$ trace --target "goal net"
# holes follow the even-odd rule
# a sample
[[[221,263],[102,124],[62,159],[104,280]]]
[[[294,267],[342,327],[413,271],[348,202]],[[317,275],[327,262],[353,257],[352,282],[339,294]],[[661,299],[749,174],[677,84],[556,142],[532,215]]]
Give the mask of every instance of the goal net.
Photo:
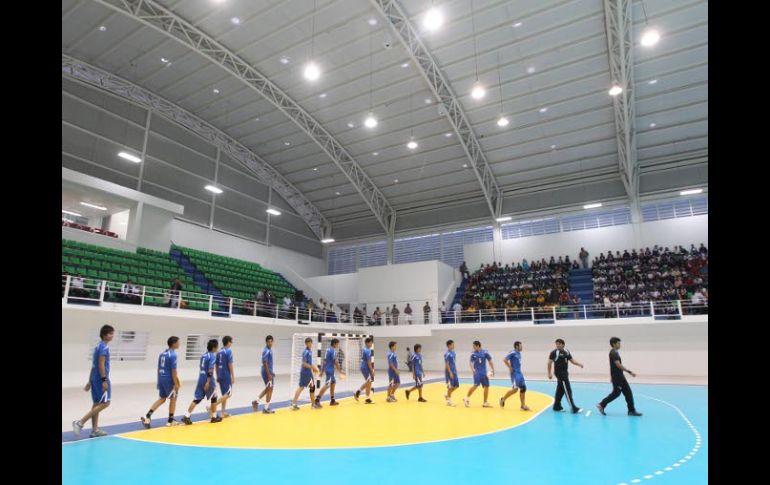
[[[302,357],[305,347],[305,339],[309,337],[314,340],[311,348],[313,356],[313,365],[321,371],[315,378],[315,384],[317,389],[322,386],[325,377],[323,371],[323,362],[326,351],[331,347],[331,341],[335,338],[339,340],[338,354],[337,356],[340,367],[346,375],[344,379],[335,371],[336,382],[335,395],[347,391],[353,391],[359,387],[363,380],[359,370],[361,363],[364,341],[368,334],[335,333],[298,333],[292,335],[291,356],[290,391],[292,396],[298,386],[302,362]],[[300,398],[300,402],[309,402],[309,393],[303,392]]]

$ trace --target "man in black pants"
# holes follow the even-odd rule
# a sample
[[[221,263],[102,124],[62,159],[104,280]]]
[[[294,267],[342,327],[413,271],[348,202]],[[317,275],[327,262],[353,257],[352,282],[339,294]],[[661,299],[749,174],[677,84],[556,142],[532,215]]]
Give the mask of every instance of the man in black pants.
[[[629,416],[642,416],[642,413],[637,412],[635,408],[632,391],[623,373],[626,372],[636,378],[636,374],[623,366],[621,360],[618,350],[621,348],[621,339],[617,337],[611,337],[610,342],[612,349],[609,354],[611,380],[613,387],[613,391],[598,404],[597,408],[601,414],[606,416],[605,411],[606,406],[615,399],[622,393],[624,396],[627,404]]]
[[[548,378],[552,379],[555,373],[557,380],[557,386],[553,408],[554,411],[562,411],[561,401],[566,392],[566,394],[572,413],[578,413],[582,409],[575,405],[569,380],[568,371],[568,362],[583,368],[584,366],[575,360],[569,351],[565,349],[565,341],[559,338],[555,340],[556,349],[550,353],[547,368]],[[553,367],[555,367],[555,372],[551,372]]]

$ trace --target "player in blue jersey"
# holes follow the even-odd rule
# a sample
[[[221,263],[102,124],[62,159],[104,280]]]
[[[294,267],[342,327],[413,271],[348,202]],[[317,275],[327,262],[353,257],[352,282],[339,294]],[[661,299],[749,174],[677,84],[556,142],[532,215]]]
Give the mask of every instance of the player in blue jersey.
[[[335,399],[334,395],[336,380],[334,374],[335,370],[339,372],[341,377],[344,379],[345,375],[339,364],[338,357],[339,341],[337,338],[333,338],[330,343],[331,347],[326,350],[324,358],[324,364],[325,382],[323,386],[316,397],[315,401],[316,407],[321,407],[320,401],[327,389],[330,389],[330,406],[335,406],[339,404]]]
[[[372,404],[373,402],[370,398],[371,388],[375,373],[373,358],[373,337],[367,337],[364,342],[365,346],[362,350],[362,357],[360,369],[365,380],[359,389],[355,392],[354,397],[356,401],[358,401],[361,391],[365,390],[367,399],[365,401],[366,404]]]
[[[520,401],[521,405],[520,409],[526,411],[531,410],[525,405],[526,383],[521,368],[521,353],[523,346],[519,340],[514,343],[514,349],[505,356],[504,363],[508,368],[510,373],[512,384],[512,389],[507,392],[504,396],[500,398],[500,406],[504,407],[507,398],[520,391]]]
[[[315,404],[315,394],[314,375],[318,373],[318,369],[313,365],[312,358],[312,338],[307,337],[304,342],[306,347],[303,351],[302,358],[302,365],[300,369],[299,386],[295,392],[294,397],[291,404],[292,410],[299,410],[297,402],[301,393],[304,388],[309,387],[310,398],[313,408],[321,407]]]
[[[396,352],[397,342],[391,341],[389,344],[389,351],[387,356],[388,364],[388,375],[389,379],[388,394],[386,401],[391,402],[396,402],[395,392],[400,384],[400,372],[398,368],[398,357]]]
[[[447,386],[447,392],[444,397],[445,397],[448,406],[453,407],[456,405],[451,402],[451,395],[459,386],[459,379],[456,367],[456,357],[454,340],[449,339],[446,343],[447,350],[444,355],[445,369],[445,378]]]
[[[262,397],[265,397],[265,403],[263,407],[263,414],[272,414],[275,412],[270,409],[270,403],[274,387],[274,381],[275,375],[273,369],[273,357],[272,346],[274,341],[272,336],[268,335],[265,340],[266,341],[266,345],[262,352],[261,361],[261,376],[266,387],[258,397],[256,400],[252,401],[252,406],[255,412],[258,411],[259,401]]]
[[[232,388],[235,381],[234,368],[233,364],[234,360],[231,347],[234,339],[230,336],[224,336],[222,340],[222,347],[217,354],[216,361],[216,375],[220,388],[221,393],[220,406],[222,419],[230,417],[226,410],[226,403],[232,395]]]
[[[473,341],[473,351],[470,358],[470,367],[473,375],[474,383],[463,400],[465,407],[469,407],[470,403],[469,398],[480,384],[484,390],[484,398],[483,407],[490,408],[493,406],[488,402],[489,386],[489,376],[487,375],[486,362],[488,361],[491,368],[491,372],[490,376],[494,376],[494,366],[491,355],[482,347],[480,341]]]
[[[154,402],[145,416],[139,417],[145,428],[149,429],[151,426],[151,416],[161,405],[165,403],[166,399],[170,399],[169,408],[169,416],[166,426],[173,426],[179,424],[174,419],[175,408],[179,390],[181,383],[178,377],[176,349],[180,347],[179,337],[172,336],[167,339],[168,348],[161,353],[158,358],[157,373],[157,388],[159,392],[159,399]]]
[[[84,391],[91,391],[92,399],[92,408],[79,420],[72,422],[74,436],[79,436],[85,423],[90,419],[92,423],[91,438],[105,436],[107,433],[98,428],[99,413],[108,407],[111,401],[111,383],[109,379],[110,357],[108,344],[113,339],[114,329],[111,325],[103,325],[100,330],[100,341],[94,349],[92,356],[92,363],[88,383],[84,386]]]
[[[405,395],[408,401],[411,392],[417,389],[419,394],[418,402],[428,402],[423,397],[422,393],[424,372],[422,365],[421,344],[415,344],[414,349],[414,353],[411,354],[410,359],[413,376],[415,383],[412,388],[405,390]]]
[[[192,413],[195,408],[204,398],[210,400],[211,405],[206,408],[208,412],[211,424],[222,421],[221,417],[216,416],[216,409],[218,397],[216,391],[216,379],[214,374],[216,363],[216,355],[219,346],[217,339],[210,339],[207,344],[207,351],[202,354],[199,363],[199,373],[198,380],[194,394],[194,398],[181,421],[187,425],[193,424],[190,418]]]

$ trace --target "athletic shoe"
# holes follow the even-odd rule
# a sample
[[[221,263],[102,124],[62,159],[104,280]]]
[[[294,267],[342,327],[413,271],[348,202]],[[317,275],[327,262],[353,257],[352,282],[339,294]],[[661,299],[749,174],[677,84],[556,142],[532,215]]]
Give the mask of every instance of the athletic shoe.
[[[405,395],[407,400],[409,400],[410,392],[409,390],[405,390]]]
[[[259,401],[257,400],[253,400],[251,404],[254,411],[257,412],[258,412]]]
[[[271,414],[275,413],[275,411],[268,408],[263,408],[263,414]]]
[[[321,409],[322,407],[322,406],[319,402],[315,402],[312,404],[312,408],[315,409]]]
[[[370,399],[366,399],[365,402],[365,404],[374,404],[374,402]]]
[[[563,412],[564,410],[564,408],[560,408],[562,407],[558,408],[553,408],[552,407],[553,411],[558,412]]]
[[[525,405],[525,406],[520,407],[521,410],[526,411],[530,411],[530,408]]]
[[[107,433],[100,429],[96,429],[92,431],[89,436],[92,438],[102,437],[107,435]]]
[[[505,405],[505,400],[501,397],[499,401],[499,404],[502,409]]]
[[[361,392],[360,390],[356,390],[354,396],[354,398],[357,402],[359,399],[359,397]]]
[[[148,418],[144,416],[142,416],[141,415],[140,420],[146,430],[151,428],[151,420]]]
[[[642,416],[642,413],[640,413],[636,411],[630,411],[632,412],[628,412],[628,416],[633,416],[637,417]]]
[[[331,406],[336,406],[340,404],[336,401],[336,400],[332,399],[329,404]]]
[[[216,417],[212,417],[210,421],[212,423],[218,423],[222,421],[222,418],[218,416],[214,416]]]
[[[447,400],[446,404],[448,405],[446,406],[452,407],[456,407],[456,406],[451,400]]]
[[[73,432],[76,437],[79,437],[82,430],[83,426],[78,420],[72,422]]]
[[[166,423],[165,426],[167,427],[171,427],[180,425],[180,423],[174,420],[171,421]]]
[[[426,400],[421,397],[418,400],[418,402],[427,402],[427,400]]]
[[[482,407],[487,408],[492,408],[493,406],[489,403],[488,402],[484,402],[482,406]]]
[[[293,403],[292,402],[291,409],[294,411],[296,411],[300,409],[299,406]]]
[[[464,397],[463,400],[465,407],[470,407],[470,403],[467,397]]]
[[[606,416],[606,414],[604,408],[601,404],[602,403],[598,403],[596,406],[598,411],[603,415]]]
[[[222,413],[222,418],[227,418],[231,417],[231,414],[223,412]]]
[[[184,415],[181,419],[182,422],[186,425],[192,425],[193,423],[189,417],[185,416]]]
[[[449,397],[446,393],[443,397],[446,399],[444,400],[449,400]]]
[[[577,408],[573,408],[572,411],[573,414],[577,414],[581,412],[582,410],[582,408],[575,407]]]

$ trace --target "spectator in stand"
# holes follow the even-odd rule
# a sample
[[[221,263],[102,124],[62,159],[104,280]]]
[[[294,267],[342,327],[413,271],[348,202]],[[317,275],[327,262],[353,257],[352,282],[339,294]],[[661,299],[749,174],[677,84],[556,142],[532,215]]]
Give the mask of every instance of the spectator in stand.
[[[283,314],[283,318],[292,318],[291,311],[292,301],[288,294],[283,297],[282,306]]]
[[[528,272],[530,269],[529,265],[526,259],[525,258],[522,262],[522,267],[523,271]]]
[[[405,309],[404,308],[405,319],[407,324],[410,325],[412,324],[412,314],[413,312],[411,308],[409,303],[407,303]]]
[[[385,325],[391,325],[392,323],[391,310],[389,306],[385,304],[384,316],[385,314]]]
[[[141,299],[140,295],[141,291],[138,286],[133,284],[130,279],[121,286],[121,290],[118,298],[126,303],[135,304],[141,304]]]
[[[393,325],[398,325],[398,321],[400,312],[396,306],[396,304],[394,304],[391,311],[391,316],[393,323]]]
[[[429,322],[429,318],[431,310],[431,309],[427,300],[423,308],[424,318],[424,324],[428,324]]]
[[[180,297],[180,293],[184,287],[181,282],[177,277],[172,283],[170,289],[168,306],[173,308],[176,307],[181,306]]]
[[[588,259],[589,255],[588,251],[586,251],[584,247],[581,247],[581,250],[579,254],[579,257],[581,261],[583,269],[587,269],[588,267]]]
[[[462,314],[463,309],[462,304],[458,301],[453,305],[452,310],[453,311],[452,320],[453,323],[457,323],[461,321],[460,318]]]
[[[446,323],[446,318],[447,308],[445,302],[443,300],[439,309],[440,313],[440,323]]]
[[[363,314],[361,310],[356,306],[353,313],[353,320],[354,324],[363,323]]]
[[[71,296],[82,298],[88,297],[88,291],[84,287],[84,280],[82,276],[76,275],[71,279],[69,292]]]
[[[469,274],[468,269],[465,261],[463,261],[459,268],[459,270],[463,279],[469,278],[470,276],[470,272]]]
[[[381,312],[378,306],[376,308],[372,315],[373,324],[378,326],[382,324],[381,321]]]

